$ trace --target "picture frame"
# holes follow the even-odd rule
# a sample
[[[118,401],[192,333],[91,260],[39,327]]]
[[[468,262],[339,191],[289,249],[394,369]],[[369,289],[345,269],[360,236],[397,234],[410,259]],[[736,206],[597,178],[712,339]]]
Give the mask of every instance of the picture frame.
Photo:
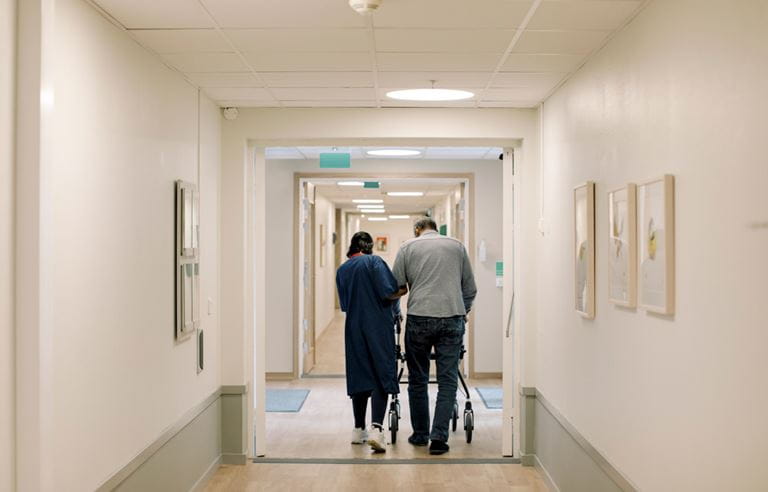
[[[387,236],[377,236],[374,241],[376,251],[383,252],[389,251],[388,250],[388,243],[389,237]]]
[[[638,303],[641,308],[649,312],[670,316],[675,313],[675,242],[674,175],[665,175],[639,184],[637,190],[639,264],[638,262]]]
[[[575,293],[574,304],[576,312],[586,319],[594,319],[595,315],[595,184],[591,180],[574,188],[574,271],[575,275],[574,282]]]
[[[637,305],[637,186],[632,182],[623,187],[608,192],[608,282],[608,297],[610,303],[634,309]]]

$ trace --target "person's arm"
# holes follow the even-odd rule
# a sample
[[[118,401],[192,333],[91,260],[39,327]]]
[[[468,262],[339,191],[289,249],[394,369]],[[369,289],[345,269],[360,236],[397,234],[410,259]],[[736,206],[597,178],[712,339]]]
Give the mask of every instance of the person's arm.
[[[346,302],[347,300],[344,288],[344,284],[341,280],[340,273],[341,272],[337,271],[336,278],[337,289],[339,300],[340,308],[342,312],[347,312],[348,307]]]
[[[399,289],[398,288],[396,280],[386,263],[380,257],[376,256],[372,264],[373,274],[373,281],[375,286],[375,290],[379,298],[384,301],[392,300]]]
[[[408,292],[408,286],[405,263],[406,263],[406,251],[401,247],[397,255],[392,271],[397,283],[398,288],[392,297],[393,299],[400,298]]]
[[[469,313],[477,293],[477,289],[471,265],[468,254],[465,248],[462,246],[463,257],[462,264],[462,290],[463,300],[466,312]]]

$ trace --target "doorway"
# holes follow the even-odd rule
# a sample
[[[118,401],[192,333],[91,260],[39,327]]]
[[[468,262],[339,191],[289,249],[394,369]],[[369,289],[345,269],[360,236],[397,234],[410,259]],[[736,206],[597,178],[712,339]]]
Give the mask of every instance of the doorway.
[[[351,409],[345,394],[343,369],[321,370],[324,336],[332,333],[332,324],[324,325],[309,299],[314,297],[316,305],[320,292],[332,291],[330,306],[335,310],[335,286],[332,280],[324,287],[318,288],[320,261],[324,257],[325,268],[334,273],[344,256],[350,236],[357,230],[380,221],[368,221],[356,207],[345,208],[339,202],[343,197],[334,197],[335,189],[348,196],[351,189],[337,184],[342,180],[361,182],[364,193],[366,182],[376,181],[380,187],[389,180],[414,181],[421,179],[453,179],[452,191],[458,198],[443,204],[406,210],[402,215],[424,215],[428,209],[445,233],[464,242],[474,262],[478,262],[475,236],[489,247],[489,257],[475,267],[476,274],[495,270],[493,264],[505,254],[501,245],[505,211],[502,204],[514,195],[505,193],[503,166],[498,159],[500,149],[495,149],[493,159],[484,160],[481,167],[471,169],[447,166],[445,160],[427,160],[409,163],[390,161],[366,168],[355,164],[356,172],[331,170],[318,173],[316,161],[305,158],[299,163],[270,163],[285,176],[290,176],[294,198],[294,295],[296,299],[294,350],[291,355],[295,365],[293,376],[267,382],[267,389],[277,388],[310,390],[300,415],[269,413],[261,449],[268,449],[269,456],[286,458],[326,456],[330,453],[340,459],[353,457],[347,440],[350,427]],[[501,368],[492,373],[482,367],[489,357],[481,357],[479,369],[473,367],[474,357],[466,356],[462,369],[464,374],[488,379],[470,379],[470,396],[477,411],[477,431],[472,445],[463,449],[454,448],[453,457],[489,459],[512,453],[503,449],[501,436],[506,435],[511,447],[512,406],[509,413],[486,409],[477,391],[478,387],[505,387],[504,399],[512,400],[512,381],[501,381]],[[508,311],[498,302],[495,308],[477,310],[473,313],[494,311],[499,319],[482,323],[493,338],[479,341],[502,349],[496,338]],[[311,430],[317,446],[299,447],[284,432],[286,428]],[[474,209],[474,181],[481,182],[484,194],[492,196],[492,213]],[[475,214],[489,217],[497,214],[490,228],[498,232],[498,238],[486,237],[484,230],[475,231]],[[394,234],[373,234],[384,239],[379,247],[396,253],[400,240],[393,239]],[[489,287],[487,281],[483,290],[485,298],[492,292],[501,299],[501,283],[492,278]],[[475,323],[471,321],[466,347],[475,350],[473,338]],[[387,456],[411,458],[408,447],[401,444],[401,456]],[[270,180],[269,188],[276,187],[282,196],[289,192]],[[343,317],[335,311],[337,327],[343,326]],[[330,217],[321,232],[319,217]],[[498,172],[490,178],[482,174],[489,168]],[[318,213],[323,198],[329,211]],[[405,411],[402,424],[405,429],[410,429]],[[488,192],[489,183],[498,189],[496,195]],[[411,170],[417,166],[426,172],[415,174]],[[452,439],[457,443],[463,438],[457,433]],[[336,348],[343,338],[338,330]],[[399,215],[385,209],[384,216]],[[336,360],[340,362],[343,352],[339,349]],[[400,438],[404,440],[408,435],[404,429]],[[311,318],[299,313],[302,308]],[[401,396],[405,407],[408,401]],[[302,420],[301,414],[311,417]],[[319,243],[325,237],[325,246]],[[271,254],[267,261],[274,262]],[[502,427],[510,427],[509,433]]]

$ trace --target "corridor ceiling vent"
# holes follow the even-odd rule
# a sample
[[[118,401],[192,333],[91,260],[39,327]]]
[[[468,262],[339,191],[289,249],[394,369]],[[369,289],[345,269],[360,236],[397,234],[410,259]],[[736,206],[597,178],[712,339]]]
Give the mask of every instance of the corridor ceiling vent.
[[[379,7],[383,0],[349,0],[350,7],[358,13],[366,16],[372,14]]]
[[[397,100],[410,101],[433,102],[458,101],[472,98],[476,95],[470,91],[451,89],[425,88],[419,89],[410,89],[391,91],[386,94],[388,98]]]
[[[411,149],[375,149],[366,151],[366,155],[381,157],[411,157],[420,155],[423,153],[419,150]]]

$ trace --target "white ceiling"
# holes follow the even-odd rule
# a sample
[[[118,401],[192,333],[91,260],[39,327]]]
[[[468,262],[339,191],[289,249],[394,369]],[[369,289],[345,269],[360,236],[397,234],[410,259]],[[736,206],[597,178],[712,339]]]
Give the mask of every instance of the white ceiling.
[[[361,17],[350,8],[345,0],[91,0],[126,29],[134,38],[188,78],[222,106],[259,107],[379,107],[412,106],[483,107],[532,107],[543,100],[593,53],[644,4],[645,0],[385,0],[372,17]],[[413,103],[390,100],[384,95],[390,90],[430,86],[433,79],[436,87],[461,88],[476,92],[474,100],[450,103]]]
[[[350,211],[358,209],[353,200],[362,198],[383,200],[385,214],[372,214],[378,216],[387,216],[391,214],[408,214],[414,216],[423,215],[426,210],[443,201],[446,196],[455,190],[461,180],[450,178],[443,178],[421,179],[415,178],[393,179],[379,179],[380,189],[368,189],[357,187],[339,186],[336,179],[319,179],[311,181],[316,185],[316,192],[334,203],[335,207]],[[421,197],[391,197],[385,194],[390,191],[420,191],[426,193]],[[364,181],[372,181],[369,177]]]
[[[421,159],[478,160],[482,159],[497,160],[502,151],[500,147],[395,147],[399,149],[410,149],[422,151],[420,156],[394,157],[368,156],[365,151],[391,147],[303,147],[267,147],[265,153],[267,159],[278,160],[318,160],[321,153],[349,153],[352,160],[369,159],[391,159],[408,160]]]

